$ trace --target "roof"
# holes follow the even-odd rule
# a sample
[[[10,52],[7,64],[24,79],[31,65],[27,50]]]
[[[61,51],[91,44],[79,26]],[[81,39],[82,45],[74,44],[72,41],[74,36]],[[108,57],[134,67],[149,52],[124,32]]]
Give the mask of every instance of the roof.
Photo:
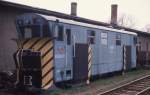
[[[118,26],[114,28],[120,29],[124,29],[124,30],[136,33],[139,35],[146,36],[150,37],[150,33],[138,30],[134,29],[121,26]]]
[[[58,18],[53,16],[49,16],[40,14],[34,14],[40,16],[45,19],[51,21],[55,21],[59,20],[57,21],[69,24],[77,25],[87,27],[99,29],[106,30],[110,31],[123,33],[133,35],[138,35],[136,33],[127,31],[125,30],[120,29],[122,30],[119,29],[116,29],[108,27],[101,26],[99,25],[95,25],[87,23],[82,22],[78,22],[74,20],[67,20],[62,18]]]
[[[91,24],[102,26],[109,27],[111,26],[111,24],[103,22],[97,21],[92,20],[84,18],[78,16],[74,16],[62,13],[49,10],[38,8],[25,5],[13,3],[11,2],[2,0],[1,2],[0,0],[0,5],[7,6],[9,6],[21,9],[28,10],[29,10],[35,13],[41,13],[39,14],[49,15],[64,19],[73,20],[79,22],[81,22]],[[149,35],[150,37],[150,33],[148,33],[138,30],[125,27],[119,26],[113,28],[120,29],[125,29],[123,30],[137,33],[141,34],[141,33],[145,35]]]

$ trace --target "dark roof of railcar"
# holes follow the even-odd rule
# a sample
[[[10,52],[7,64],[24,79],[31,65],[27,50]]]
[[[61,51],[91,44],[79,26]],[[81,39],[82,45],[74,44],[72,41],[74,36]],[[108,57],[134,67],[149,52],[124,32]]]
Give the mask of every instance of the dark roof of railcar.
[[[68,19],[71,20],[75,20],[75,21],[87,23],[97,25],[108,27],[111,27],[111,24],[103,22],[97,21],[92,20],[76,16],[74,16],[67,14],[62,13],[49,10],[38,8],[25,5],[13,3],[8,1],[2,1],[4,0],[0,1],[0,5],[6,6],[13,7],[29,11],[30,12],[39,13],[41,14],[54,16],[60,18]],[[150,33],[145,32],[138,30],[125,27],[120,26],[117,26],[113,28],[119,29],[123,29],[127,31],[134,32],[139,34],[146,35],[150,36]]]

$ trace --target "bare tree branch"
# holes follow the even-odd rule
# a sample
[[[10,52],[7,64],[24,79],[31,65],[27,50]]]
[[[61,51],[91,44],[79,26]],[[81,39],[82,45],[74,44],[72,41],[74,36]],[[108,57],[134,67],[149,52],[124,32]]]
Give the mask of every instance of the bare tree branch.
[[[124,14],[122,14],[118,19],[117,23],[118,23],[119,26],[122,26],[130,28],[134,28],[136,23],[136,21],[133,16],[128,15]]]
[[[145,32],[149,32],[150,34],[150,24],[147,24],[144,29]]]

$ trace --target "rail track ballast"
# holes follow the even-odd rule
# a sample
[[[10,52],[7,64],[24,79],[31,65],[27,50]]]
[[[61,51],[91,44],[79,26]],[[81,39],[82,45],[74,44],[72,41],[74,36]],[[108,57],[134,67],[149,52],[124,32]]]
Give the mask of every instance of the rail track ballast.
[[[97,94],[100,95],[144,95],[144,93],[148,93],[147,92],[150,88],[150,75],[146,76],[141,78],[128,83],[118,87],[110,90],[103,93]]]

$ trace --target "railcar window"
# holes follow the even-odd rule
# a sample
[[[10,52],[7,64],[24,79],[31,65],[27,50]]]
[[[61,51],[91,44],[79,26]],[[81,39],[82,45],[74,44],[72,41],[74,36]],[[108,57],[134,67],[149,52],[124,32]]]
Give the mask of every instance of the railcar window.
[[[106,32],[101,32],[101,44],[103,45],[107,45],[107,42],[108,36]]]
[[[32,30],[29,28],[25,28],[24,36],[27,38],[31,38],[32,36]]]
[[[116,34],[116,45],[119,46],[121,45],[121,35],[120,34]]]
[[[43,27],[43,37],[50,37],[51,35],[50,36],[51,31],[49,30],[51,30],[48,24],[44,24]]]
[[[40,26],[34,26],[36,25],[30,27],[32,31],[32,37],[40,37]]]
[[[20,27],[21,37],[25,38],[36,37],[40,37],[40,26],[36,25],[31,25],[33,26],[26,26]]]
[[[134,37],[133,40],[134,45],[138,44],[137,43],[137,37]]]
[[[57,40],[59,41],[63,41],[64,37],[63,31],[64,27],[62,26],[58,26],[58,35]]]
[[[24,27],[20,26],[19,29],[19,36],[22,38],[24,38],[24,34],[25,36],[24,31]]]
[[[66,75],[67,77],[71,77],[71,70],[66,70]]]
[[[71,43],[71,29],[66,29],[67,42],[68,45],[72,44]]]
[[[89,44],[95,44],[95,31],[89,30],[86,32],[88,33],[87,36],[87,40]]]

